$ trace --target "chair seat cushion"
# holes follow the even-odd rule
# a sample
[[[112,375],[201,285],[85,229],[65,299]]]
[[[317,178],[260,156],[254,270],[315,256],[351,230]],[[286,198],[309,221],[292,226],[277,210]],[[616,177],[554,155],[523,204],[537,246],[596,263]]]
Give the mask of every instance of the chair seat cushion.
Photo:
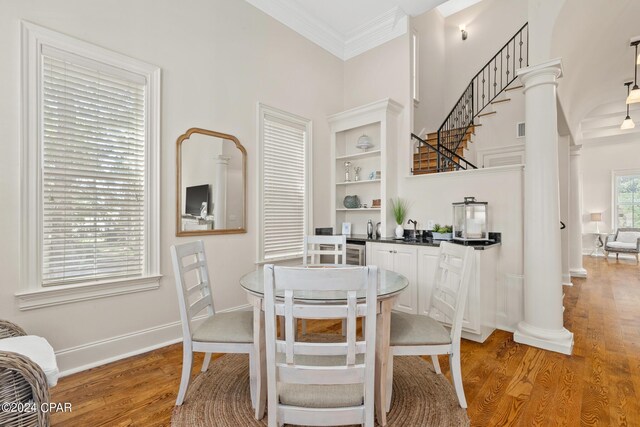
[[[363,404],[364,400],[364,388],[363,384],[353,384],[315,385],[284,383],[278,383],[279,391],[280,403],[287,405],[311,408],[322,408],[359,406]],[[344,356],[319,356],[295,355],[295,363],[299,365],[314,366],[338,366],[347,364]],[[284,363],[284,354],[279,353],[275,356],[279,363]],[[356,363],[361,364],[364,360],[364,355],[358,354],[356,357]]]
[[[362,384],[332,385],[313,385],[281,383],[279,387],[280,404],[312,408],[329,408],[359,406],[363,404],[364,398],[364,388]]]
[[[57,384],[59,372],[54,351],[46,339],[38,336],[28,335],[0,339],[0,351],[17,353],[27,357],[41,368],[46,376],[48,385],[52,387]]]
[[[637,248],[637,244],[635,243],[627,243],[618,241],[614,241],[606,244],[606,248],[618,249],[625,250],[636,250]]]
[[[404,313],[392,312],[391,321],[390,342],[391,346],[427,345],[448,344],[452,343],[449,331],[437,321],[427,316],[406,314]]]
[[[192,341],[224,343],[249,343],[253,342],[253,311],[235,311],[226,313],[218,313],[208,318],[192,333]]]
[[[640,232],[634,231],[619,231],[616,240],[616,242],[628,243],[632,243],[636,246],[637,241],[640,237]]]

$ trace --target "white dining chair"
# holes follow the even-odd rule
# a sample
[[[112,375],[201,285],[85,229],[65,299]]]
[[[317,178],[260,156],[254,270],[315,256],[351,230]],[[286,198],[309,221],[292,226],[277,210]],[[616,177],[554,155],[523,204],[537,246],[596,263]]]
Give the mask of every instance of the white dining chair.
[[[196,241],[179,245],[171,246],[171,253],[179,304],[183,333],[183,363],[181,380],[176,405],[183,403],[190,380],[194,352],[206,352],[202,367],[202,373],[207,370],[211,357],[211,353],[245,353],[249,355],[251,400],[254,407],[256,403],[256,360],[253,347],[253,313],[249,311],[237,311],[225,313],[215,313],[203,241]],[[201,312],[205,318],[199,326],[194,327],[194,321],[199,321]]]
[[[285,267],[265,265],[264,271],[268,414],[268,427],[281,426],[285,423],[299,425],[319,426],[360,424],[369,427],[374,426],[374,390],[376,322],[377,266],[363,267],[359,266],[335,268]],[[341,338],[341,342],[302,342],[296,340],[294,318],[336,319],[345,318],[347,322],[346,339]],[[338,292],[345,297],[345,302],[336,304],[301,302],[296,301],[297,292]],[[361,316],[368,319],[363,341],[357,341],[356,328],[356,318]],[[285,316],[284,339],[276,339],[276,316]],[[366,295],[364,299],[357,300],[358,290]]]
[[[303,260],[303,265],[341,264],[346,265],[346,235],[333,236],[319,235],[304,235]],[[303,335],[307,333],[306,320],[301,320],[301,331]],[[323,262],[322,257],[329,258],[332,262]],[[345,329],[345,323],[343,320],[342,326],[343,333]]]
[[[422,355],[430,355],[433,362],[435,373],[442,374],[437,355],[444,354],[449,355],[449,361],[453,383],[461,408],[467,407],[462,381],[460,353],[461,332],[466,299],[474,257],[474,251],[472,247],[443,242],[440,246],[428,316],[393,312],[391,318],[389,368],[387,378],[387,390],[392,390],[393,367],[393,356]],[[449,331],[438,321],[433,318],[439,315],[444,317],[450,326]],[[391,391],[387,394],[386,411],[390,411]]]
[[[321,256],[331,256],[333,259],[333,264],[346,264],[346,236],[344,235],[337,236],[317,235],[309,235],[304,236],[303,259],[303,265],[314,264],[331,264],[331,262],[322,263]]]

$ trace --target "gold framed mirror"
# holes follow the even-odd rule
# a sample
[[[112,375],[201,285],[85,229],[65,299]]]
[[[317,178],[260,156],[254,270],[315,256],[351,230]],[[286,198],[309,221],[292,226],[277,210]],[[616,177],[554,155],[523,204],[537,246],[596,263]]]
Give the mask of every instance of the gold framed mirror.
[[[191,128],[177,139],[176,200],[176,236],[192,236],[197,235],[246,233],[246,150],[235,136],[199,128]]]

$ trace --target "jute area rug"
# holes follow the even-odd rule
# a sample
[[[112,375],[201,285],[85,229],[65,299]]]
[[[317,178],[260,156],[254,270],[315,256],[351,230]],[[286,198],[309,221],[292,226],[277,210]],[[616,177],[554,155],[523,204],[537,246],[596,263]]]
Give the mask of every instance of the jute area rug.
[[[209,364],[208,372],[199,374],[191,383],[184,404],[173,411],[171,425],[175,427],[191,427],[214,426],[219,427],[267,426],[267,415],[260,421],[255,420],[250,401],[248,355],[227,354]],[[459,407],[453,387],[444,376],[435,374],[431,364],[418,357],[404,356],[394,358],[394,375],[392,408],[388,415],[388,427],[409,426],[466,426],[470,424],[466,411]]]

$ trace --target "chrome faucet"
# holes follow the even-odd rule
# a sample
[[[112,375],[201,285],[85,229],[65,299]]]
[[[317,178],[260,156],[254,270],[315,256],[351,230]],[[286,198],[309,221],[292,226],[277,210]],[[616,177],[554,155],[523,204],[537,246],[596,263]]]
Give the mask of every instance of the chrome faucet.
[[[407,223],[408,224],[413,224],[414,228],[413,233],[413,239],[417,240],[417,221],[409,219]]]

